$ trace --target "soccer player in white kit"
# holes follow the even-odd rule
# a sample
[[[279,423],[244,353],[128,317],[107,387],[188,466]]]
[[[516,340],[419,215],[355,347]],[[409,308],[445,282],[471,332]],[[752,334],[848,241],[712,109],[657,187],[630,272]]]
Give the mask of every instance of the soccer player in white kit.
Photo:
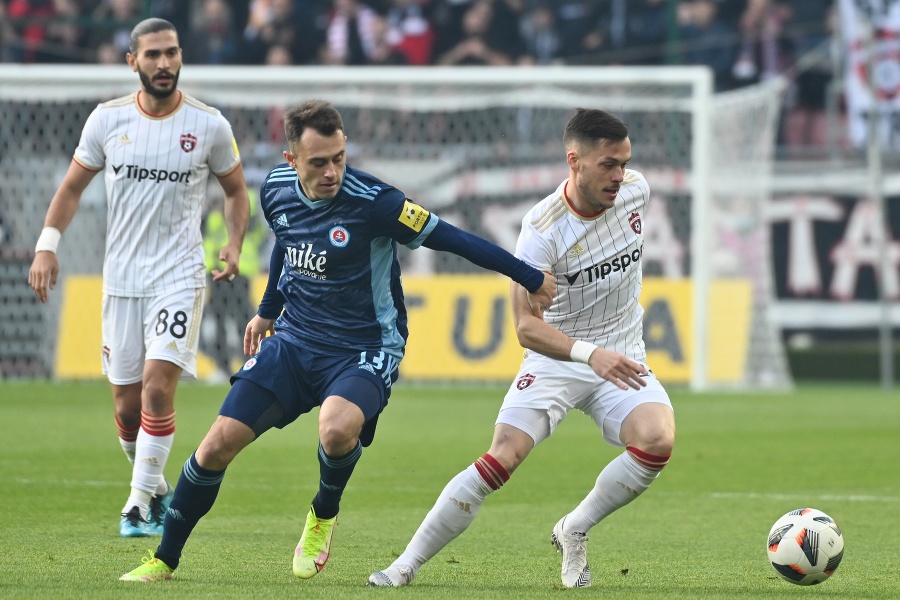
[[[562,555],[561,580],[566,587],[590,587],[591,575],[586,552],[587,532],[603,519],[644,492],[668,463],[674,443],[674,414],[668,395],[647,366],[642,331],[643,310],[639,304],[643,243],[642,220],[649,198],[649,186],[641,174],[625,167],[631,158],[631,144],[625,124],[602,110],[578,109],[565,128],[564,141],[570,177],[525,215],[515,254],[523,261],[556,276],[558,293],[551,306],[531,308],[521,286],[511,285],[511,302],[518,341],[527,350],[519,372],[508,390],[498,416],[490,449],[448,483],[401,555],[387,568],[369,576],[370,586],[399,587],[410,583],[421,567],[472,523],[488,495],[501,487],[536,445],[548,437],[571,409],[581,410],[594,420],[607,443],[626,449],[605,467],[582,502],[553,526],[550,540]]]
[[[182,54],[176,30],[167,20],[152,18],[138,23],[131,32],[127,63],[142,81],[140,91],[98,105],[88,118],[72,162],[49,207],[29,275],[29,283],[41,302],[47,302],[48,290],[55,287],[60,267],[56,252],[62,234],[73,219],[85,189],[95,175],[103,170],[108,202],[106,245],[103,272],[102,339],[102,367],[112,386],[119,441],[132,466],[131,492],[121,512],[120,536],[141,537],[161,533],[164,514],[173,491],[164,476],[164,468],[172,445],[175,427],[174,398],[178,379],[196,377],[196,359],[206,280],[200,224],[203,201],[209,173],[215,174],[224,191],[228,241],[218,254],[225,268],[213,272],[215,281],[234,279],[249,215],[249,200],[238,151],[230,124],[220,112],[177,90]]]

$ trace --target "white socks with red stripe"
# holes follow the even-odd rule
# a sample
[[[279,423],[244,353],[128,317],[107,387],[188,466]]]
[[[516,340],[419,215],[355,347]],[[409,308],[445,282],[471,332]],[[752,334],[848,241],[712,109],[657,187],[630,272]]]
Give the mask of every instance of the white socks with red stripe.
[[[414,574],[426,562],[471,525],[488,495],[503,485],[510,478],[507,472],[490,454],[485,454],[474,463],[454,477],[445,487],[404,551],[394,562],[392,566],[405,565],[413,568]]]
[[[139,432],[140,426],[131,429],[121,423],[117,416],[115,419],[120,444],[129,462],[133,465],[135,458],[136,438]]]
[[[650,455],[630,446],[626,451],[611,461],[601,472],[597,479],[594,487],[576,508],[568,514],[563,523],[564,534],[580,533],[585,534],[600,521],[616,510],[629,503],[646,490],[656,478],[670,457]],[[657,468],[648,468],[649,464]]]
[[[163,494],[167,491],[163,473],[174,439],[175,411],[163,416],[154,416],[142,411],[141,416],[141,428],[137,435],[131,483],[131,493],[123,511],[123,515],[133,506],[137,505],[146,519],[150,502],[154,494]]]

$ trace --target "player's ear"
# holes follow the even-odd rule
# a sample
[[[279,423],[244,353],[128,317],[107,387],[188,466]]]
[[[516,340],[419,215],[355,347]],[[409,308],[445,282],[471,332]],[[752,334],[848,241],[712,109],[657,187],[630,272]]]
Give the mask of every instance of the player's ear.
[[[132,54],[129,51],[126,55],[126,60],[133,72],[137,72],[138,68],[137,66],[136,57]]]
[[[295,166],[295,158],[293,154],[289,151],[285,151],[284,150],[283,155],[286,161],[293,169]]]
[[[578,159],[579,159],[577,151],[574,149],[569,149],[567,152],[566,159],[569,166],[572,170],[577,170]]]

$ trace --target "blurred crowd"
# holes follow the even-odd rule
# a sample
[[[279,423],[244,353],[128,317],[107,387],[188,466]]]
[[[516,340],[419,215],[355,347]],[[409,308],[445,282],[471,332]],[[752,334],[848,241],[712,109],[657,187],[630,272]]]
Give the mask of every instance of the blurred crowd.
[[[825,46],[832,35],[833,1],[821,0],[192,0],[0,0],[0,61],[27,63],[123,63],[131,27],[142,18],[157,16],[172,21],[180,31],[186,64],[301,65],[510,65],[557,64],[602,65],[707,65],[713,69],[717,91],[730,90],[790,70],[801,57]],[[792,104],[800,116],[822,114],[832,67],[826,59],[805,67],[795,82]],[[808,138],[817,136],[815,124],[800,128]]]

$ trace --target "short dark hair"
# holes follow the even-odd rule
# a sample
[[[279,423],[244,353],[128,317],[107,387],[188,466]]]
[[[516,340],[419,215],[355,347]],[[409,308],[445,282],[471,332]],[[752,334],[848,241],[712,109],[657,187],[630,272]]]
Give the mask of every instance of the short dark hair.
[[[628,128],[621,120],[607,112],[597,109],[591,109],[577,108],[575,114],[568,122],[565,128],[563,140],[566,147],[573,143],[581,145],[592,145],[600,140],[604,140],[616,142],[624,140],[628,135]]]
[[[284,125],[285,137],[289,147],[293,148],[300,139],[307,128],[311,128],[323,136],[331,136],[338,130],[343,131],[344,127],[342,117],[336,108],[328,102],[323,100],[310,100],[286,112],[284,119]]]
[[[129,50],[132,55],[136,55],[139,43],[139,38],[145,35],[165,31],[174,31],[177,36],[177,31],[174,25],[170,22],[164,19],[158,18],[148,18],[138,23],[131,31],[129,43]]]

